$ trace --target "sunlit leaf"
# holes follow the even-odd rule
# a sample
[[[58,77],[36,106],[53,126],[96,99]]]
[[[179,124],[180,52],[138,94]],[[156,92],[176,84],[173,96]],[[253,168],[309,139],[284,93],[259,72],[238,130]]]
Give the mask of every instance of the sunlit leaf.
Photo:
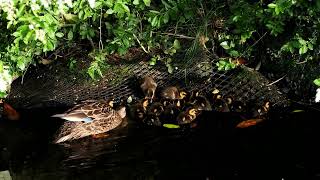
[[[57,37],[62,38],[64,35],[65,34],[61,32],[57,32],[56,35]]]
[[[268,7],[271,8],[276,8],[278,6],[276,4],[272,3],[268,4]]]
[[[227,41],[224,41],[219,44],[225,49],[230,49],[230,48]]]
[[[149,7],[150,6],[151,0],[143,0],[144,4]]]
[[[163,124],[163,127],[170,128],[171,129],[176,128],[180,128],[180,126],[175,124]]]
[[[320,86],[320,78],[316,79],[312,82],[316,85],[319,86]]]
[[[139,0],[134,0],[133,3],[135,5],[139,5]]]
[[[173,45],[174,48],[176,49],[180,49],[181,48],[180,41],[176,39],[175,38]]]
[[[67,37],[68,35],[68,40],[72,40],[73,38],[73,31],[71,30],[69,31]]]

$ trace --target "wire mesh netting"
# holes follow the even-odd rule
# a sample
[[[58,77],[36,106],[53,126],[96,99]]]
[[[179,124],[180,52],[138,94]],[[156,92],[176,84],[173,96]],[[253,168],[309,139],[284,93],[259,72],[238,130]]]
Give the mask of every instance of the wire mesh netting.
[[[146,75],[152,75],[155,79],[160,89],[171,85],[175,85],[190,90],[199,90],[203,92],[210,92],[215,88],[219,89],[223,95],[229,95],[234,97],[234,99],[244,102],[253,101],[256,103],[260,103],[266,100],[270,101],[273,105],[282,106],[286,106],[288,102],[285,97],[278,91],[276,86],[271,83],[259,73],[251,69],[244,66],[239,66],[238,68],[228,71],[219,71],[215,65],[216,59],[212,59],[204,53],[200,53],[199,56],[189,61],[175,64],[176,69],[172,74],[168,73],[167,67],[162,65],[156,66],[150,66],[148,62],[130,63],[126,63],[115,65],[111,65],[104,77],[97,81],[89,80],[85,78],[80,78],[69,70],[67,66],[57,63],[48,67],[32,67],[23,78],[24,82],[18,79],[13,83],[11,92],[8,100],[14,107],[27,109],[41,107],[47,107],[70,106],[80,101],[90,99],[126,98],[130,96],[141,98],[142,96],[140,88],[139,79]]]

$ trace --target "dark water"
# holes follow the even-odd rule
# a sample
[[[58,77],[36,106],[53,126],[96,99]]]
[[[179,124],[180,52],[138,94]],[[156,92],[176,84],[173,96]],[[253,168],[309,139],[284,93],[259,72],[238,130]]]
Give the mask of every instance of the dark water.
[[[137,179],[142,180],[165,179],[201,179],[205,180],[254,179],[280,180],[285,179],[320,179],[320,148],[318,147],[320,135],[320,113],[314,109],[302,107],[296,107],[290,110],[281,110],[270,113],[270,119],[254,127],[246,129],[237,129],[233,128],[240,119],[235,115],[208,112],[203,115],[198,126],[193,129],[167,129],[148,127],[141,127],[131,123],[127,128],[117,130],[111,133],[110,137],[105,139],[94,139],[88,138],[74,142],[64,146],[51,144],[52,136],[62,121],[47,118],[52,112],[42,109],[23,112],[24,119],[20,122],[0,122],[0,171],[9,169],[14,180],[42,180],[115,179]],[[298,113],[288,113],[297,108],[304,108],[306,112]]]

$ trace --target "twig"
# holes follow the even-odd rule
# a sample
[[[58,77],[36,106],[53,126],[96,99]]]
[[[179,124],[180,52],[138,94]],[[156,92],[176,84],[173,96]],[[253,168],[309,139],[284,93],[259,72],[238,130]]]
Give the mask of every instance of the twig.
[[[193,37],[182,35],[171,33],[161,33],[159,34],[165,35],[174,36],[185,39],[195,39],[197,38]]]
[[[243,52],[240,57],[244,55],[248,50],[250,48],[254,47],[258,42],[262,40],[262,39],[267,33],[266,31],[257,41]]]
[[[284,76],[271,83],[270,83],[266,86],[270,86],[278,82],[286,77],[288,75],[284,75]]]
[[[295,63],[299,65],[302,64],[303,64],[307,62],[307,60],[300,62]]]
[[[31,63],[29,63],[25,71],[22,76],[21,82],[21,86],[24,82],[24,77]]]
[[[101,7],[100,19],[99,34],[99,50],[102,50],[103,49],[102,36],[102,9]]]
[[[143,50],[144,52],[148,54],[149,53],[141,43],[140,41],[134,33],[133,35],[135,39],[136,39],[140,46]]]

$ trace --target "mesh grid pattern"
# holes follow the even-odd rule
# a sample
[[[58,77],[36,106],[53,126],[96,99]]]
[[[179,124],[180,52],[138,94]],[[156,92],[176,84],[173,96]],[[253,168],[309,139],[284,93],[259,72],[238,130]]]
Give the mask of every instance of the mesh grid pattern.
[[[191,61],[178,65],[179,69],[175,70],[173,74],[168,74],[166,66],[149,66],[147,62],[141,62],[134,64],[124,64],[111,66],[109,71],[101,80],[93,82],[85,79],[80,79],[65,66],[53,65],[49,67],[35,67],[30,69],[24,78],[24,83],[20,84],[21,80],[17,79],[13,84],[11,92],[8,100],[14,107],[21,108],[49,107],[66,106],[70,106],[80,101],[90,99],[127,98],[128,96],[141,97],[138,79],[146,75],[152,75],[158,84],[159,88],[173,85],[177,85],[188,90],[200,90],[203,92],[211,92],[213,88],[219,89],[223,95],[231,95],[236,99],[244,102],[253,101],[260,103],[265,100],[269,100],[273,104],[284,106],[289,103],[286,99],[277,89],[274,85],[268,85],[269,81],[259,73],[252,70],[246,67],[239,67],[230,71],[219,71],[215,65],[215,60],[211,60],[208,56],[201,54],[196,58]]]

